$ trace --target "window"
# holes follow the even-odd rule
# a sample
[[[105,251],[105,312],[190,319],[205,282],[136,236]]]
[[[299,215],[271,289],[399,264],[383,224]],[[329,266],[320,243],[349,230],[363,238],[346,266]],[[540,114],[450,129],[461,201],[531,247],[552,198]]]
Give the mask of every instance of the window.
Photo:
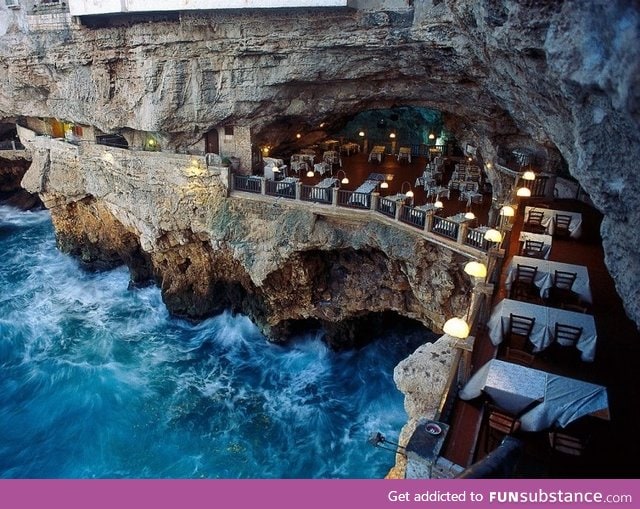
[[[5,3],[8,8],[15,9],[19,9],[20,7],[18,0],[5,0]]]
[[[226,139],[228,139],[233,138],[234,134],[234,127],[232,126],[225,126],[224,129],[224,134]]]

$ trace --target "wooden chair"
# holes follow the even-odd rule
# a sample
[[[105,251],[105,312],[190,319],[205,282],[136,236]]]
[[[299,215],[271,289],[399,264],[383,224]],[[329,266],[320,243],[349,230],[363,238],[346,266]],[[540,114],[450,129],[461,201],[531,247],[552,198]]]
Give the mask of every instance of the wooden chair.
[[[577,364],[580,360],[580,353],[577,348],[577,344],[583,332],[583,328],[559,323],[556,323],[552,342],[544,352],[544,356],[557,362],[562,365]]]
[[[517,432],[520,428],[520,422],[517,417],[505,411],[491,403],[486,403],[485,408],[486,425],[485,434],[486,432],[485,450],[488,451],[495,449],[502,439],[507,435],[511,435]]]
[[[510,312],[508,327],[504,337],[507,347],[531,353],[533,352],[534,346],[531,340],[531,335],[536,319],[520,315],[516,315]]]
[[[557,323],[555,324],[554,343],[562,347],[571,347],[575,348],[583,332],[583,328],[565,324]]]
[[[532,366],[535,360],[535,355],[526,351],[517,349],[510,347],[506,347],[506,355],[505,359],[510,362],[524,366],[528,367]]]
[[[516,269],[516,275],[514,280],[511,285],[510,298],[518,300],[522,300],[532,302],[538,302],[541,300],[539,290],[534,284],[537,273],[538,267],[521,264],[517,264]]]
[[[542,211],[530,210],[526,219],[523,226],[523,230],[538,233],[546,233],[546,228],[542,225],[542,221],[544,217],[544,213]]]
[[[570,237],[569,227],[573,216],[561,214],[555,214],[554,219],[554,236],[568,238]]]
[[[577,278],[577,273],[555,270],[554,273],[552,285],[549,289],[547,298],[548,304],[555,307],[559,307],[563,304],[575,303],[579,303],[579,296],[572,289],[574,283]]]
[[[555,430],[549,432],[549,441],[552,451],[577,457],[584,455],[587,444],[587,440],[583,438],[571,435],[567,433]]]
[[[544,242],[540,241],[530,240],[525,240],[524,244],[521,250],[521,255],[524,256],[542,259],[544,258]]]

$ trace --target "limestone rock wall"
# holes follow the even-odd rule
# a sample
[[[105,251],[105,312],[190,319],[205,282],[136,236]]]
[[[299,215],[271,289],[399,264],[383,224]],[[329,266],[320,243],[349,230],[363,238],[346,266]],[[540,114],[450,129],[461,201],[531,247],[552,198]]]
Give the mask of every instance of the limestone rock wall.
[[[348,211],[327,214],[323,208],[260,197],[229,197],[224,177],[215,169],[200,166],[197,158],[157,154],[133,154],[126,150],[94,146],[79,147],[43,136],[24,140],[35,159],[21,183],[27,190],[39,193],[52,215],[60,248],[75,254],[89,267],[106,268],[123,261],[131,267],[134,283],[154,280],[161,286],[164,301],[173,313],[199,319],[229,307],[247,314],[273,339],[285,339],[302,327],[315,326],[327,330],[329,342],[337,347],[357,345],[374,330],[378,319],[390,313],[419,322],[438,331],[448,316],[464,314],[469,297],[471,283],[462,270],[468,258],[426,240],[419,235]]]
[[[637,162],[639,154],[640,16],[637,2],[614,1],[418,0],[408,3],[379,2],[359,9],[287,10],[180,14],[175,21],[155,20],[145,23],[102,22],[56,31],[33,31],[6,10],[0,10],[0,117],[51,117],[70,120],[111,132],[127,128],[160,133],[168,149],[186,150],[214,125],[239,125],[250,129],[254,141],[275,147],[303,131],[303,140],[321,137],[319,124],[337,125],[361,110],[410,104],[440,109],[457,138],[481,147],[483,160],[490,162],[504,149],[523,139],[535,144],[557,164],[561,158],[604,216],[602,227],[606,261],[630,316],[640,323],[640,257],[635,226],[640,222]]]
[[[37,194],[33,194],[26,191],[21,187],[21,182],[24,175],[31,163],[29,155],[23,150],[4,150],[0,152],[0,203],[7,204],[25,210],[41,207],[43,206]]]

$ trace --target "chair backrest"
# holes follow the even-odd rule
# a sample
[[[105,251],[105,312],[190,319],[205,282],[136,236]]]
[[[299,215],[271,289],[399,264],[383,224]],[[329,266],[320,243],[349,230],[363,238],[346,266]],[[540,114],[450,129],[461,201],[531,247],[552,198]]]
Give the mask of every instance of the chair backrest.
[[[542,225],[542,221],[544,216],[544,212],[534,210],[530,210],[527,219],[525,223],[527,224],[536,225]]]
[[[523,252],[531,257],[532,254],[537,256],[542,255],[544,246],[544,242],[540,241],[530,240],[525,240]]]
[[[565,324],[557,323],[555,325],[555,332],[554,337],[556,342],[562,345],[567,346],[575,346],[580,338],[583,332],[583,328]]]
[[[512,314],[511,312],[509,320],[509,327],[508,331],[509,335],[513,334],[530,338],[531,333],[535,323],[535,318]]]
[[[569,227],[571,223],[572,217],[573,216],[561,214],[555,214],[555,215],[554,219],[556,228],[558,228],[564,230],[568,230]]]
[[[520,421],[514,416],[493,405],[487,405],[488,417],[488,423],[489,427],[501,433],[508,435],[513,433],[519,429],[520,425]]]
[[[521,283],[529,284],[533,284],[536,276],[538,268],[535,266],[530,266],[521,264],[517,264],[516,271],[516,282]]]
[[[584,454],[586,446],[585,440],[559,431],[551,431],[549,434],[549,439],[551,448],[556,451],[573,456],[581,456]]]
[[[535,355],[531,353],[518,349],[507,347],[506,352],[506,360],[513,363],[528,367],[532,366],[535,360]]]
[[[555,270],[554,275],[553,282],[552,286],[559,289],[566,290],[571,290],[574,283],[577,277],[577,273]]]

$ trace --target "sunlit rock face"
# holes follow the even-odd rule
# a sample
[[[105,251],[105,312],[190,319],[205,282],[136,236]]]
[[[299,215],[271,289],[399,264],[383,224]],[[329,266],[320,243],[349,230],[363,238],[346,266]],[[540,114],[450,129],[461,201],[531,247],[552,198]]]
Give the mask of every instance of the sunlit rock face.
[[[461,142],[469,141],[480,148],[484,161],[494,161],[499,150],[523,144],[536,146],[547,158],[546,169],[555,171],[562,159],[603,214],[602,231],[606,261],[629,315],[640,324],[640,257],[635,226],[639,221],[638,190],[640,57],[638,8],[635,2],[475,1],[416,1],[403,4],[381,2],[377,10],[314,9],[184,14],[171,21],[72,28],[68,30],[28,32],[25,14],[0,11],[0,81],[0,117],[27,115],[71,120],[111,132],[126,128],[158,132],[165,148],[185,150],[213,126],[226,124],[249,126],[255,141],[278,146],[302,129],[305,142],[323,136],[319,124],[338,125],[361,110],[398,105],[419,106],[442,110],[448,127]]]
[[[88,268],[103,269],[125,262],[131,269],[134,284],[154,281],[160,286],[166,307],[176,315],[199,319],[229,308],[249,315],[271,340],[284,340],[303,330],[322,329],[328,342],[336,348],[358,346],[378,333],[377,327],[400,317],[440,331],[447,316],[465,314],[471,289],[470,282],[463,269],[468,257],[441,245],[433,244],[409,227],[402,228],[345,210],[325,215],[328,210],[260,197],[228,197],[223,177],[210,167],[197,166],[198,160],[190,156],[165,156],[160,153],[133,154],[125,149],[76,146],[42,138],[25,142],[35,157],[21,184],[28,190],[41,195],[52,216],[60,249],[77,255]]]

